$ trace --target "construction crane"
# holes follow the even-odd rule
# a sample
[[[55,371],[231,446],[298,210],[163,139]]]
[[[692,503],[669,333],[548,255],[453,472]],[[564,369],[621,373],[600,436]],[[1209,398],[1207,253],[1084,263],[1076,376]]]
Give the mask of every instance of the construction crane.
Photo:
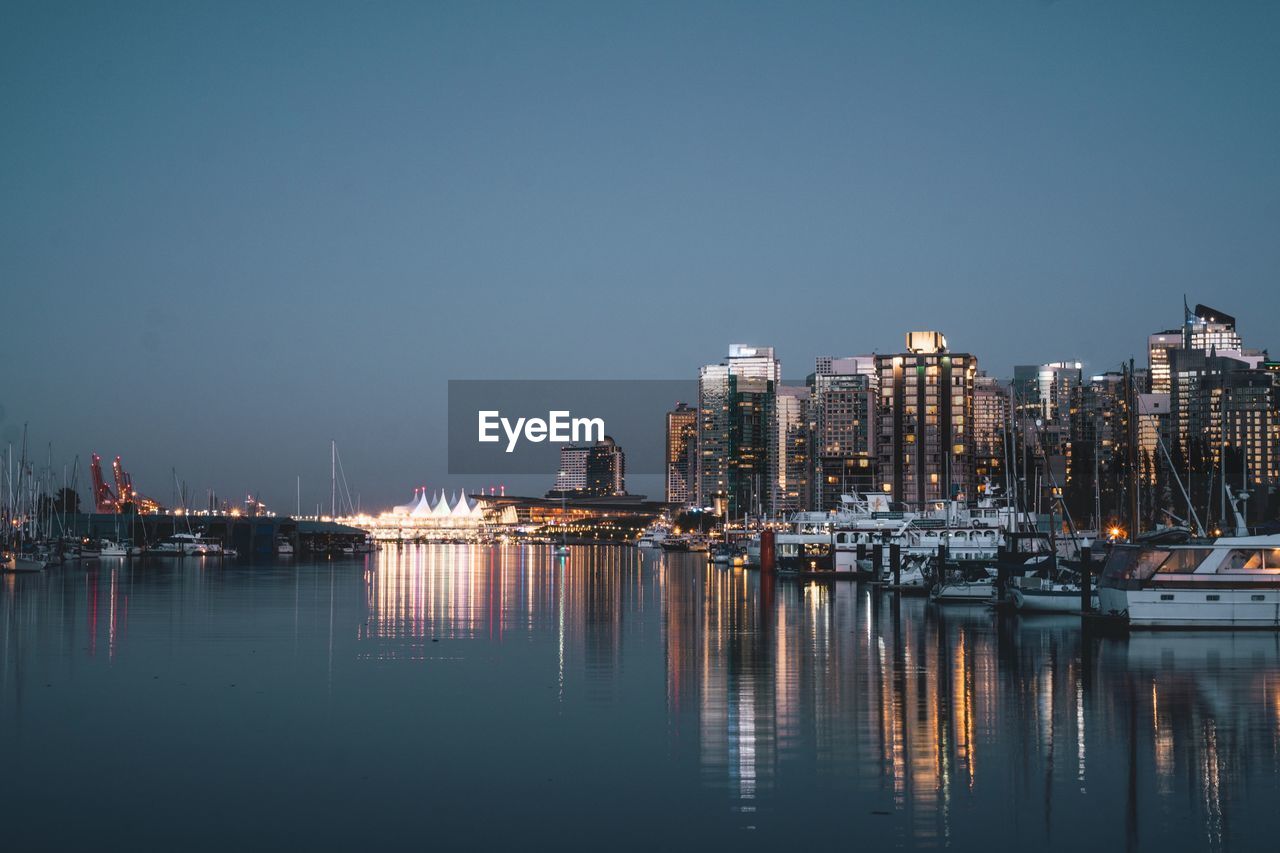
[[[115,491],[106,482],[103,476],[99,454],[93,453],[91,457],[91,471],[96,509],[101,513],[117,513],[132,505],[139,513],[148,514],[158,512],[161,508],[157,502],[137,492],[133,486],[131,476],[123,467],[120,456],[116,456],[112,464]]]

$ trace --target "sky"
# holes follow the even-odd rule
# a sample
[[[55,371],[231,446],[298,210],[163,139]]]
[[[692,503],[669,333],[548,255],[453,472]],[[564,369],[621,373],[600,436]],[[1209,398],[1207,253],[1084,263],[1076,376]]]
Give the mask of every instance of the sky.
[[[32,448],[58,465],[121,454],[142,490],[166,500],[176,476],[195,494],[254,492],[290,508],[301,476],[304,508],[329,499],[329,440],[337,441],[351,487],[368,507],[403,501],[413,488],[487,485],[446,475],[445,410],[448,379],[689,378],[737,342],[776,346],[786,376],[804,376],[816,355],[897,351],[907,329],[938,329],[991,373],[1006,376],[1015,364],[1078,359],[1099,372],[1145,352],[1146,334],[1178,324],[1183,294],[1236,315],[1247,346],[1279,348],[1280,286],[1280,4],[1191,2],[539,3],[22,3],[0,3],[0,441],[17,442],[26,423]]]

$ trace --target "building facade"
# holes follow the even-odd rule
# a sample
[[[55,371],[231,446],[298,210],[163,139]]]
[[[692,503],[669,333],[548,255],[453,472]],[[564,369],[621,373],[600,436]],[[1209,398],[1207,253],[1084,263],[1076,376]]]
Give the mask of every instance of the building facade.
[[[554,487],[554,491],[561,492],[583,492],[587,487],[587,460],[590,450],[590,446],[565,445],[560,448],[560,467]]]
[[[668,503],[681,504],[690,504],[694,491],[694,479],[697,469],[697,450],[698,410],[680,401],[666,416],[666,481],[665,498]]]
[[[875,356],[879,382],[879,396],[876,441],[879,477],[883,490],[913,509],[947,498],[968,499],[974,494],[973,438],[976,359],[968,353],[950,353],[944,337],[938,332],[909,332],[905,353]]]
[[[771,511],[778,477],[778,433],[775,395],[780,384],[781,368],[772,348],[733,344],[726,362],[701,368],[699,378],[697,473],[697,504],[734,517]]]
[[[809,508],[812,502],[812,473],[811,454],[812,432],[812,397],[810,389],[804,386],[779,386],[776,396],[777,451],[779,455],[777,466],[778,478],[772,501],[772,511],[776,514],[790,513]]]
[[[1010,412],[1009,389],[994,378],[978,370],[974,384],[974,423],[973,430],[974,452],[974,472],[979,493],[984,492],[988,483],[999,485],[1004,475],[1006,464],[1006,437],[1009,428]]]
[[[874,357],[834,360],[826,373],[816,372],[814,381],[815,413],[815,510],[830,510],[840,507],[842,495],[858,492],[865,493],[876,489],[875,418],[877,405]]]

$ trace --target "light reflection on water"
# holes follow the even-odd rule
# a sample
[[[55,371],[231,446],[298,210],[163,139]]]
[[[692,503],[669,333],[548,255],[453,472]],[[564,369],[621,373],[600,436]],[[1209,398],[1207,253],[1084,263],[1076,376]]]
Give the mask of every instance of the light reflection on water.
[[[762,585],[758,574],[706,565],[697,555],[660,555],[622,548],[579,548],[559,559],[543,547],[395,547],[356,561],[254,565],[110,563],[0,579],[0,745],[8,759],[0,773],[0,832],[33,848],[102,843],[102,826],[139,806],[106,796],[126,765],[136,802],[175,797],[142,831],[155,844],[335,847],[422,837],[419,814],[429,814],[435,840],[476,844],[551,842],[561,847],[731,844],[763,847],[800,842],[986,849],[992,839],[1066,849],[1094,843],[1112,848],[1235,849],[1275,838],[1280,771],[1280,638],[1270,633],[1139,634],[1085,639],[1073,617],[996,618],[981,607],[934,608],[921,599],[896,600],[867,586],[783,581]],[[188,836],[211,798],[272,830],[247,840],[231,829]],[[84,817],[83,827],[56,822],[56,804],[70,799]],[[368,780],[395,780],[394,794]]]

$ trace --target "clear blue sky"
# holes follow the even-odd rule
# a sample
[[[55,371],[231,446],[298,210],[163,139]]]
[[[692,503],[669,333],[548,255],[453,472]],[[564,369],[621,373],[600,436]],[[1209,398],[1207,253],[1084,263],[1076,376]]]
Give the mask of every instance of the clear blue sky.
[[[355,485],[369,503],[391,503],[416,484],[473,485],[444,477],[445,382],[448,378],[687,377],[736,341],[775,345],[788,375],[804,375],[816,355],[896,349],[906,328],[937,328],[999,375],[1018,363],[1078,357],[1097,370],[1142,352],[1147,333],[1179,322],[1182,293],[1238,315],[1248,345],[1273,345],[1280,301],[1280,4],[1024,2],[980,3],[11,3],[0,6],[0,124],[1,438],[13,440],[23,421],[56,458],[122,453],[144,487],[167,498],[172,467],[197,490],[261,490],[278,504],[292,504],[294,474],[304,476],[304,504],[328,498],[328,439],[336,436]]]

